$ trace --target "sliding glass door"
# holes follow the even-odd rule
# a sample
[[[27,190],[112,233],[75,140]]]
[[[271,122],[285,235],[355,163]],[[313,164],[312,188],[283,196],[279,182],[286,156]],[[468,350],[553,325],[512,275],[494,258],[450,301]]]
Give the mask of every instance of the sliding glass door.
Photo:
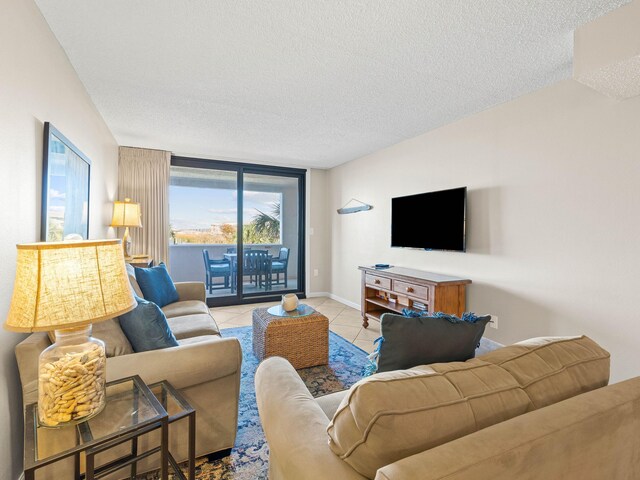
[[[279,293],[283,291],[298,291],[298,273],[300,233],[299,215],[300,189],[298,178],[294,176],[288,176],[246,172],[243,176],[243,246],[245,264],[252,274],[255,269],[259,275],[253,275],[252,283],[242,285],[245,294],[259,294],[264,292]]]
[[[202,281],[206,283],[208,297],[237,297],[237,291],[232,286],[232,274],[229,263],[224,256],[230,251],[235,251],[237,242],[238,196],[238,172],[230,170],[195,168],[179,166],[171,166],[169,196],[170,216],[169,263],[172,277],[176,281]]]
[[[169,243],[171,273],[175,281],[203,281],[206,285],[208,302],[211,306],[253,302],[277,299],[284,291],[304,295],[304,206],[305,170],[176,157],[172,157],[169,201],[171,229]]]

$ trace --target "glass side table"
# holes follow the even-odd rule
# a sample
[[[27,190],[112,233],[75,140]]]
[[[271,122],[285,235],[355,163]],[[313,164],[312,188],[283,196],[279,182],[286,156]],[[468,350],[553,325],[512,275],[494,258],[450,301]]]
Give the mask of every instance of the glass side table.
[[[271,315],[279,317],[290,318],[297,318],[311,315],[317,312],[313,308],[305,304],[299,304],[295,310],[289,311],[285,311],[280,304],[267,308],[267,312]]]
[[[170,419],[168,412],[138,375],[106,383],[106,406],[99,415],[76,425],[54,428],[42,427],[37,422],[37,403],[28,404],[25,409],[24,462],[25,480],[34,480],[36,470],[66,458],[74,457],[74,478],[92,480],[97,476],[101,477],[129,466],[131,477],[135,479],[137,462],[154,454],[160,453],[160,478],[164,480],[168,478],[169,455],[168,448],[168,427]],[[129,441],[131,442],[129,454],[97,467],[95,463],[95,456],[107,450]],[[137,439],[141,436],[157,429],[161,430],[160,445],[147,451],[139,453]],[[80,453],[84,453],[86,466],[84,475],[80,474]],[[167,404],[172,391],[168,391]]]
[[[168,381],[161,381],[148,386],[169,416],[168,421],[169,424],[184,418],[188,418],[188,471],[186,479],[170,451],[168,453],[168,460],[173,470],[175,477],[181,480],[195,480],[195,471],[196,411],[191,406],[173,386]]]

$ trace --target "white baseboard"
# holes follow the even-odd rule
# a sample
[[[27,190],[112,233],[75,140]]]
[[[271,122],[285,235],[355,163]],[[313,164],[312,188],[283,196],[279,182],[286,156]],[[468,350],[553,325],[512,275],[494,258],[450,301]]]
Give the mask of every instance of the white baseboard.
[[[25,476],[24,475],[24,471],[18,478],[18,480],[24,480]]]
[[[330,293],[328,292],[314,292],[310,293],[307,293],[306,296],[307,298],[322,297],[330,297]]]
[[[322,297],[328,297],[334,300],[344,304],[357,310],[360,310],[360,305],[357,303],[349,301],[329,292],[314,292],[308,293],[306,295],[307,298]]]
[[[344,304],[357,310],[360,310],[361,308],[360,304],[344,299],[334,294],[328,294],[329,298]]]

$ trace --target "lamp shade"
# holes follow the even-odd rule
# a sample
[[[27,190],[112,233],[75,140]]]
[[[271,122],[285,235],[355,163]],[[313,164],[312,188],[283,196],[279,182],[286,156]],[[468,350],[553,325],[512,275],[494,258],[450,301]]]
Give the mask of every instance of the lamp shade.
[[[140,204],[132,202],[128,197],[123,201],[116,201],[114,202],[111,226],[116,227],[142,227]]]
[[[3,326],[8,330],[28,332],[70,328],[94,323],[112,318],[132,310],[136,305],[128,279],[120,239],[107,240],[22,244],[17,246],[17,268],[13,294],[7,320]]]

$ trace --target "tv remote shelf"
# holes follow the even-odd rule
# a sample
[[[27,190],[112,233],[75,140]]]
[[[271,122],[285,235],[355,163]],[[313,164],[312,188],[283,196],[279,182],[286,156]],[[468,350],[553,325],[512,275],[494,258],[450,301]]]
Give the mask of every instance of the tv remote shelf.
[[[373,266],[360,266],[362,277],[362,285],[361,312],[363,320],[363,326],[367,328],[370,320],[379,320],[384,313],[401,313],[404,308],[420,311],[425,310],[429,313],[442,312],[449,313],[461,316],[465,309],[466,285],[470,284],[471,280],[401,267],[392,267],[384,269],[377,269]]]

